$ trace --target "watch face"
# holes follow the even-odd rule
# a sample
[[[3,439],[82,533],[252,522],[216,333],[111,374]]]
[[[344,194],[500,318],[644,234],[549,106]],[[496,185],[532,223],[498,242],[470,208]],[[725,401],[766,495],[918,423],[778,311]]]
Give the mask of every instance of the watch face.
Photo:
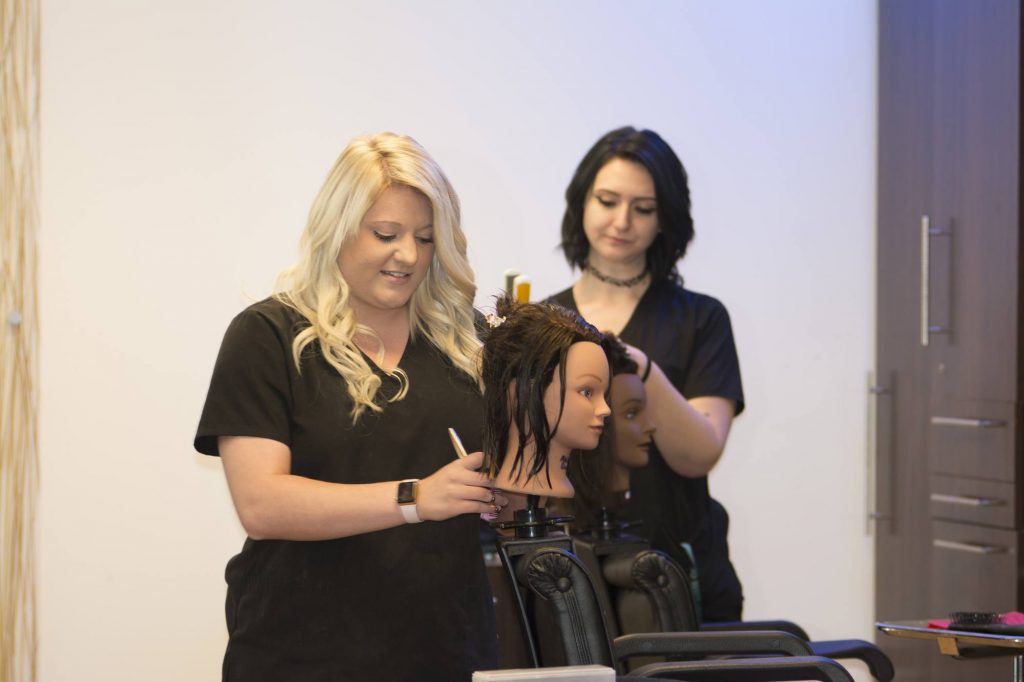
[[[410,504],[415,503],[415,481],[401,481],[398,486],[397,500],[399,504]]]

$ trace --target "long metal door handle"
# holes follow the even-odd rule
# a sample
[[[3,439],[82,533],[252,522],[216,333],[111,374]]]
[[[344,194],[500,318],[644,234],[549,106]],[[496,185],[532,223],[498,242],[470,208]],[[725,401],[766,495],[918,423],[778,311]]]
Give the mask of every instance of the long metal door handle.
[[[947,549],[985,555],[1007,553],[1008,548],[994,545],[984,545],[940,539],[934,539],[932,545],[937,548]]]
[[[877,451],[878,431],[878,411],[877,406],[878,396],[890,394],[890,389],[876,384],[874,373],[869,371],[867,379],[867,434],[865,480],[865,535],[870,535],[873,522],[883,520],[891,520],[891,514],[880,511],[877,498],[878,476],[877,469],[878,455]]]
[[[930,281],[929,226],[930,220],[928,215],[923,215],[921,219],[921,336],[921,346],[929,346],[929,289]]]
[[[877,477],[875,472],[877,463],[877,427],[876,388],[873,372],[869,372],[867,379],[867,423],[866,446],[865,479],[865,535],[870,535],[872,521],[876,520],[877,510],[875,501],[876,495],[875,487]]]
[[[922,214],[921,221],[921,336],[920,341],[922,346],[928,346],[930,333],[947,333],[951,330],[947,327],[930,325],[930,236],[950,236],[950,231],[930,227],[930,217]]]
[[[1005,505],[1005,501],[997,498],[989,498],[935,493],[930,494],[930,500],[934,502],[975,507],[988,507],[1001,506]]]
[[[965,418],[936,416],[932,416],[929,421],[933,425],[938,425],[971,428],[998,428],[1005,427],[1007,423],[1005,420],[982,418]]]

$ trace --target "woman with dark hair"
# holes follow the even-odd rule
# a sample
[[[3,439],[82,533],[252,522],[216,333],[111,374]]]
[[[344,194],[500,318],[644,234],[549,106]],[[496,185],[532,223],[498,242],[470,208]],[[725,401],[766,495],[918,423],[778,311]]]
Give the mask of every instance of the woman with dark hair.
[[[705,621],[740,619],[743,591],[729,559],[725,535],[727,519],[710,497],[706,477],[723,453],[733,418],[743,411],[744,400],[734,340],[727,310],[717,299],[685,289],[676,267],[694,234],[686,172],[672,148],[655,132],[624,127],[605,134],[586,154],[567,188],[561,245],[569,265],[582,271],[573,286],[550,299],[579,313],[599,329],[613,332],[629,345],[648,394],[650,417],[656,427],[650,465],[632,471],[626,516],[643,522],[639,530],[658,548],[689,564],[687,545],[694,553],[699,573]]]
[[[484,471],[512,502],[506,516],[525,505],[525,495],[566,498],[574,494],[566,474],[570,452],[580,449],[590,450],[597,446],[609,409],[604,397],[609,383],[608,362],[601,344],[603,336],[574,313],[555,305],[542,303],[520,304],[507,297],[498,300],[495,314],[487,316],[488,328],[484,336],[481,374],[484,384],[485,421],[483,429]]]

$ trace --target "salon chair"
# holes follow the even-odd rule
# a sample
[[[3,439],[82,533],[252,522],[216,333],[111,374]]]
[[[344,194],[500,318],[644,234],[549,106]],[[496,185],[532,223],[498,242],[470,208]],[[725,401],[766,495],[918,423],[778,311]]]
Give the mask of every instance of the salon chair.
[[[676,661],[643,666],[630,671],[629,677],[654,677],[698,682],[720,680],[760,682],[815,679],[825,682],[853,682],[848,672],[833,660],[813,655],[805,642],[785,632],[707,633],[703,632],[635,634],[611,638],[592,578],[583,564],[571,551],[572,539],[563,533],[550,531],[552,525],[565,519],[547,519],[545,510],[531,500],[531,506],[516,513],[516,521],[496,525],[501,528],[515,528],[516,537],[499,537],[496,548],[511,582],[526,645],[535,667],[596,664],[612,667],[622,674],[625,663],[630,657],[655,655],[681,657],[728,655],[737,653],[774,655],[770,658]]]
[[[813,655],[836,659],[856,659],[865,663],[873,676],[880,682],[888,682],[893,679],[894,671],[891,661],[877,646],[867,641],[854,639],[844,640],[808,641],[802,629],[789,621],[743,621],[733,624],[705,627],[700,625],[687,579],[681,567],[668,555],[650,548],[646,541],[623,532],[623,526],[604,513],[597,526],[585,535],[578,535],[573,538],[573,552],[593,576],[598,602],[606,615],[611,637],[617,637],[620,633],[685,632],[715,633],[723,635],[753,634],[764,630],[785,631],[805,642]]]

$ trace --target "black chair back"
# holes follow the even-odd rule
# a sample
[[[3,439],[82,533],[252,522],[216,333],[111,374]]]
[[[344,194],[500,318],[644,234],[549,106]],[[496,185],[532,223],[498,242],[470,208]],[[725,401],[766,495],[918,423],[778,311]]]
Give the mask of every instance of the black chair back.
[[[546,667],[572,665],[600,665],[616,667],[611,647],[591,578],[579,560],[566,549],[554,547],[541,547],[519,558],[516,568],[516,580],[525,588],[524,609],[527,618],[535,627],[539,666]]]
[[[620,553],[609,555],[603,563],[602,572],[605,582],[611,591],[619,627],[623,633],[646,632],[686,632],[697,631],[699,627],[687,581],[677,564],[663,553],[655,550],[645,550],[634,554]]]
[[[597,579],[595,585],[613,638],[622,634],[646,632],[697,632],[700,627],[688,581],[682,571],[673,560],[662,552],[651,549],[646,541],[631,535],[623,534],[601,537],[579,535],[573,537],[573,551]]]

